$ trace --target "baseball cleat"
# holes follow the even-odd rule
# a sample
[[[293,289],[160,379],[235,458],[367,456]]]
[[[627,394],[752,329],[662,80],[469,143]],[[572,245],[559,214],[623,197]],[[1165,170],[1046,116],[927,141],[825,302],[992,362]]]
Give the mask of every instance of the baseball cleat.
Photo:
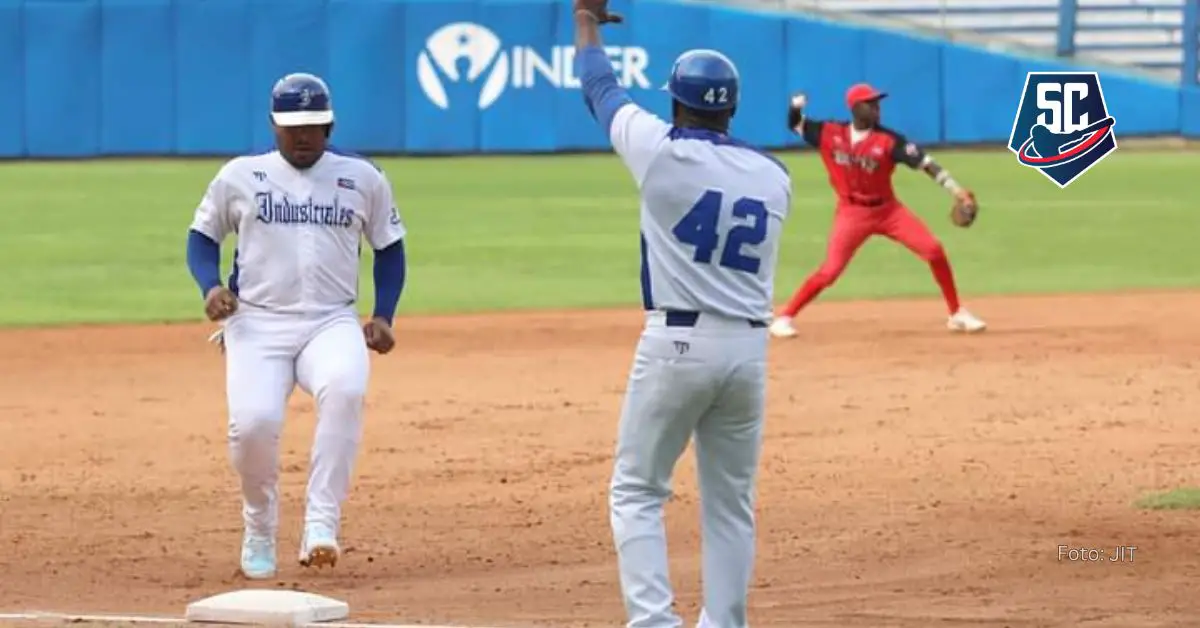
[[[340,554],[340,550],[334,534],[328,528],[318,525],[310,525],[306,527],[302,542],[299,560],[300,565],[306,567],[335,567]]]
[[[790,317],[778,317],[770,324],[769,331],[773,337],[788,338],[797,336],[797,332],[793,326],[792,321]]]
[[[269,579],[274,577],[276,573],[276,558],[275,543],[272,538],[248,533],[244,537],[241,555],[241,572],[248,579]]]
[[[987,327],[986,323],[972,314],[964,308],[960,308],[957,312],[948,319],[947,326],[951,331],[960,332],[972,333],[984,331]]]

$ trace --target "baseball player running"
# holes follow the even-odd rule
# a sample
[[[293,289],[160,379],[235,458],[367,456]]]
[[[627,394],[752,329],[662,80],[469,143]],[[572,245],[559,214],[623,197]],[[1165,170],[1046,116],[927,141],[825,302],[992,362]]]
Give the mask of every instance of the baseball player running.
[[[883,235],[902,244],[929,264],[949,311],[948,328],[953,331],[978,332],[986,329],[986,324],[960,305],[952,269],[942,245],[923,222],[895,196],[891,179],[897,162],[921,170],[951,193],[968,214],[958,224],[968,226],[974,219],[976,207],[974,194],[960,185],[920,147],[880,124],[880,101],[887,96],[867,84],[857,84],[848,89],[845,99],[853,117],[850,123],[808,119],[804,113],[807,98],[802,94],[793,97],[789,107],[788,126],[819,151],[837,196],[837,207],[824,261],[795,293],[772,323],[770,330],[775,337],[794,337],[797,333],[792,322],[797,313],[837,280],[861,245],[872,235]]]
[[[575,0],[576,64],[588,106],[640,190],[641,282],[646,322],[634,358],[621,413],[610,492],[610,513],[629,628],[671,628],[683,625],[674,610],[662,509],[669,496],[674,467],[691,438],[695,437],[702,516],[703,607],[698,625],[707,628],[744,628],[747,624],[747,596],[755,554],[754,494],[764,418],[768,329],[780,232],[790,207],[790,175],[779,162],[729,135],[728,129],[739,100],[739,74],[732,61],[714,50],[689,50],[676,59],[667,87],[674,104],[671,124],[634,104],[618,83],[600,40],[598,25],[621,20],[607,11],[606,0]]]
[[[225,353],[230,455],[241,480],[245,532],[241,556],[241,571],[251,579],[272,578],[276,571],[278,443],[287,401],[296,384],[315,398],[317,419],[307,491],[307,504],[299,558],[301,566],[334,566],[339,556],[338,536],[341,507],[347,496],[362,430],[363,401],[369,378],[368,348],[384,355],[395,346],[391,324],[405,281],[404,227],[395,208],[390,185],[384,174],[364,158],[337,151],[326,145],[335,123],[331,95],[325,81],[311,74],[289,74],[273,87],[271,113],[277,149],[260,155],[235,158],[222,166],[201,199],[188,235],[187,262],[204,298],[207,318],[223,322],[222,340]],[[375,310],[370,320],[360,327],[356,308],[360,241],[364,237],[374,250]],[[237,233],[237,246],[227,287],[219,279],[220,242]]]

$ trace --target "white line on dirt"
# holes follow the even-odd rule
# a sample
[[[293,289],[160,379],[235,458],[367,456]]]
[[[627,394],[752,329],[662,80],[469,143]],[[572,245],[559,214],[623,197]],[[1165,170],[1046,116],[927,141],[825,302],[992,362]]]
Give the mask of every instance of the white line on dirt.
[[[25,613],[0,613],[0,621],[60,621],[84,623],[110,623],[183,624],[188,623],[186,619],[177,617],[103,615],[75,614],[52,612],[27,612]],[[368,623],[317,622],[319,623],[302,624],[299,628],[472,628],[463,626],[446,626]]]

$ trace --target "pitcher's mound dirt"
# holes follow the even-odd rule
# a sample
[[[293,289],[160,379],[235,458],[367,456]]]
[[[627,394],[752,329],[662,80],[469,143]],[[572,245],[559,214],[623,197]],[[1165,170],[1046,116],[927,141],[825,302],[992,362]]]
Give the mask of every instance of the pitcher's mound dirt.
[[[1183,626],[1200,614],[1200,522],[1193,512],[1142,512],[1130,504],[1146,491],[1200,483],[1199,295],[1148,294],[1131,296],[997,299],[972,304],[993,326],[984,336],[954,336],[944,330],[941,307],[932,302],[820,303],[800,320],[801,338],[773,343],[768,426],[761,483],[759,565],[751,603],[754,626]],[[294,563],[313,418],[309,399],[298,394],[292,401],[284,438],[281,578],[266,585],[310,590],[348,600],[355,621],[433,621],[467,625],[618,626],[622,619],[604,497],[622,388],[642,318],[630,311],[401,319],[398,351],[374,360],[366,437],[343,531],[346,554],[335,570],[308,574]],[[185,325],[0,332],[0,567],[0,610],[180,614],[187,601],[248,585],[234,576],[240,539],[239,495],[226,457],[222,358],[204,340],[208,326]],[[681,465],[668,523],[680,606],[694,622],[698,596],[696,489],[690,452]],[[1125,545],[1125,560],[1073,561],[1059,558],[1073,549],[1096,549],[1110,557]]]

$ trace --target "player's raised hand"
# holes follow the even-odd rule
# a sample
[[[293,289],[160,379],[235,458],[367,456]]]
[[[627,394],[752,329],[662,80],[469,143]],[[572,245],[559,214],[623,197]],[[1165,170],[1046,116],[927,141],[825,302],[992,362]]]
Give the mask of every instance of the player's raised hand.
[[[788,128],[798,133],[802,132],[801,126],[804,116],[804,110],[807,104],[807,96],[803,93],[797,93],[792,96],[789,102],[788,113]]]
[[[389,324],[384,320],[380,318],[373,318],[363,325],[364,338],[368,347],[380,354],[386,354],[394,348],[395,344],[394,332]]]
[[[205,303],[205,313],[209,320],[216,322],[226,319],[236,311],[238,306],[238,301],[235,295],[227,288],[223,286],[218,286],[211,289],[206,296]]]
[[[623,17],[619,14],[609,12],[607,6],[607,0],[573,0],[573,6],[576,13],[581,12],[590,13],[596,20],[599,24],[616,23],[623,23]]]

